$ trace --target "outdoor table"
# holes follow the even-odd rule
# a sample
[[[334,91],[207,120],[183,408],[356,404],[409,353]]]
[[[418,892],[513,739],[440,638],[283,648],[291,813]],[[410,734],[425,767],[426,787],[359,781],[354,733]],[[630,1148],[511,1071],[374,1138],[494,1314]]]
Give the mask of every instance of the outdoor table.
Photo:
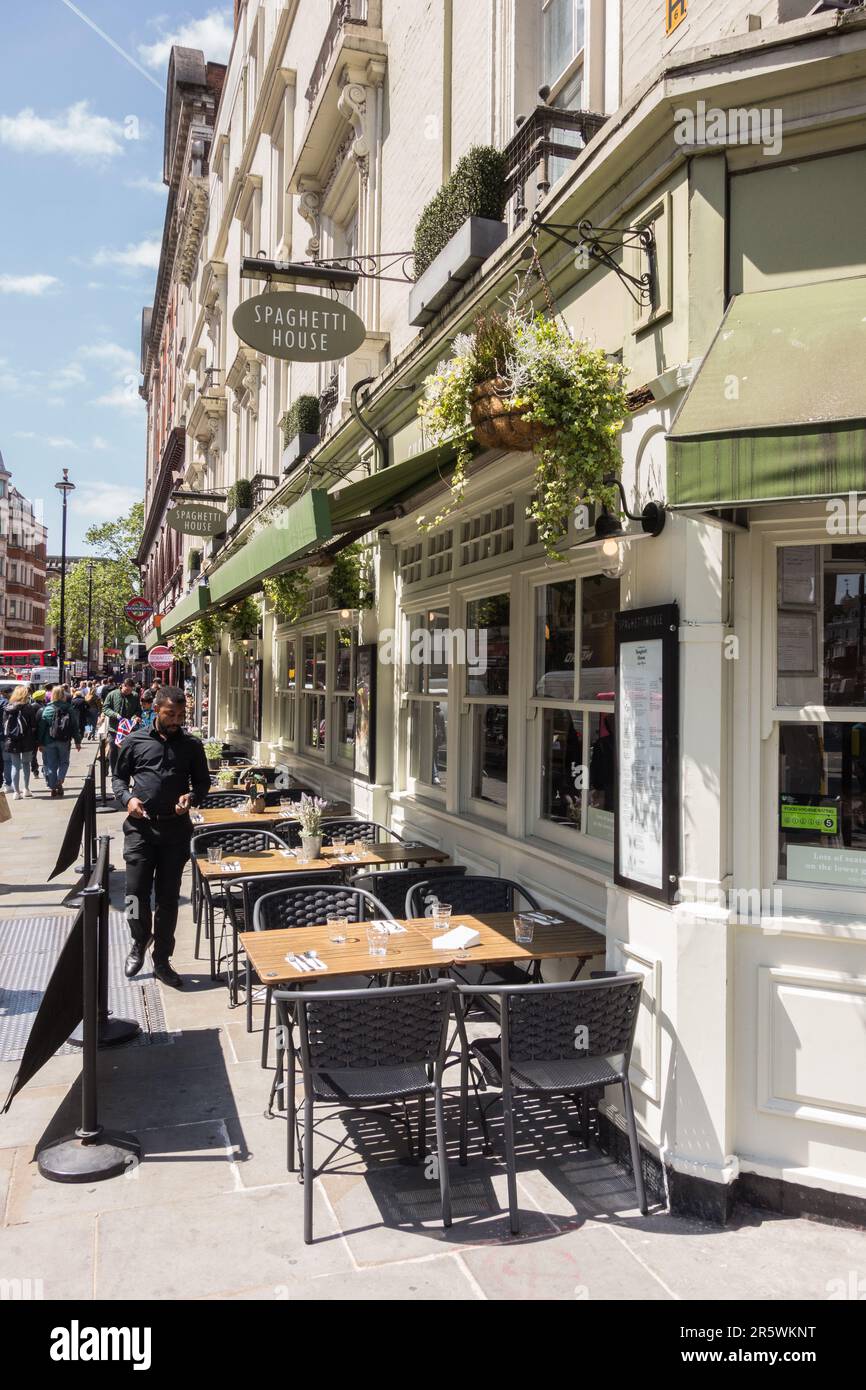
[[[282,807],[269,807],[262,813],[248,812],[239,807],[213,807],[194,810],[190,818],[194,829],[215,828],[223,826],[254,826],[264,829],[268,829],[278,822],[292,819],[291,809]],[[352,814],[349,804],[345,802],[330,802],[328,806],[328,813],[335,818],[344,818]]]
[[[480,931],[480,941],[466,950],[465,958],[433,948],[432,941],[436,934],[430,918],[400,920],[407,932],[389,936],[386,956],[370,956],[366,938],[367,923],[348,923],[346,943],[331,942],[327,925],[240,934],[240,941],[261,982],[269,986],[294,985],[299,981],[357,974],[369,975],[399,970],[422,970],[469,964],[517,963],[548,959],[571,958],[582,964],[605,951],[606,944],[604,936],[574,919],[563,918],[561,924],[536,927],[532,944],[524,945],[515,942],[512,912],[480,915],[458,914],[453,921]],[[285,959],[287,954],[312,950],[330,967],[325,971],[310,972],[298,970]]]
[[[396,842],[366,845],[364,851],[347,860],[345,855],[329,846],[323,846],[320,857],[312,860],[299,860],[290,851],[264,850],[245,855],[228,855],[225,862],[211,864],[206,857],[196,857],[197,869],[201,876],[210,929],[211,978],[217,979],[215,952],[215,926],[211,888],[215,882],[233,883],[245,878],[271,874],[314,874],[336,868],[351,871],[398,863],[440,863],[448,860],[447,852],[419,844],[410,845]],[[237,978],[237,940],[233,944],[233,979]],[[226,863],[239,867],[226,868]]]

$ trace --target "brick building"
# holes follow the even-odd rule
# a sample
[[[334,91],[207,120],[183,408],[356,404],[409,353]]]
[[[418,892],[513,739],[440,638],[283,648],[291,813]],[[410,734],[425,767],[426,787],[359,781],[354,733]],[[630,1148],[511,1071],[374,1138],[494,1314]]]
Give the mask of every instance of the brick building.
[[[36,650],[44,647],[46,638],[46,552],[47,532],[45,526],[38,520],[34,506],[11,482],[11,476],[0,455],[0,647],[22,650]]]

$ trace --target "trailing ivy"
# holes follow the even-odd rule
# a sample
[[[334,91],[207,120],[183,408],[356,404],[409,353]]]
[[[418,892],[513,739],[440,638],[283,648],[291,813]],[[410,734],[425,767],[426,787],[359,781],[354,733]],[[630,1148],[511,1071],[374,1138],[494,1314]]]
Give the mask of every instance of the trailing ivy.
[[[260,614],[259,606],[252,597],[246,597],[236,604],[225,610],[226,625],[233,641],[242,641],[256,636],[259,624]]]
[[[358,609],[371,607],[373,601],[372,586],[368,576],[367,549],[360,542],[355,542],[337,554],[328,577],[328,591],[330,606],[334,608]]]
[[[192,622],[172,639],[172,649],[177,659],[186,660],[212,652],[219,641],[220,625],[215,614],[205,614]]]
[[[282,574],[264,579],[263,586],[265,596],[278,617],[283,621],[294,624],[300,620],[309,598],[312,584],[308,571],[304,569],[298,569]]]
[[[420,276],[470,216],[502,220],[506,199],[506,167],[503,152],[491,146],[475,146],[459,161],[450,177],[423,209],[416,226],[414,242],[414,266],[416,278]]]
[[[283,434],[284,448],[288,446],[299,433],[318,434],[320,425],[320,405],[318,396],[306,394],[298,397],[282,418],[281,423]]]

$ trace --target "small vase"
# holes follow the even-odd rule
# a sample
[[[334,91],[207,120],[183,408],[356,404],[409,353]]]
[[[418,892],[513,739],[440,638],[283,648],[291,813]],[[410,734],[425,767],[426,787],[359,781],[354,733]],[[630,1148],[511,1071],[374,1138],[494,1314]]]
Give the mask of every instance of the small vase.
[[[320,858],[321,853],[323,835],[311,835],[301,834],[301,840],[302,848],[306,858],[311,860]]]

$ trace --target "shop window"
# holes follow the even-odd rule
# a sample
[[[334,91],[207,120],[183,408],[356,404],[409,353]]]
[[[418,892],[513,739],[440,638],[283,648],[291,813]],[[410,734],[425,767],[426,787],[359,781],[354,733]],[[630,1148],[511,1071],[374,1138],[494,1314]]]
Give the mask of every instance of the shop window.
[[[469,565],[492,557],[511,552],[514,547],[514,503],[509,503],[489,510],[461,524],[461,565]]]
[[[409,775],[413,782],[423,788],[433,788],[441,792],[448,786],[448,694],[450,647],[449,608],[435,607],[423,613],[407,616],[406,633],[404,686],[408,693],[407,743],[409,751]]]
[[[355,671],[356,631],[351,628],[338,628],[334,634],[335,651],[334,672],[335,724],[336,740],[335,747],[336,757],[351,764],[354,760],[355,732]]]
[[[779,728],[779,844],[778,875],[780,880],[866,889],[866,723],[828,722],[817,723],[782,723]]]
[[[866,703],[866,544],[835,544],[781,547],[778,552],[777,573],[777,704],[789,707],[810,705],[863,707]]]
[[[231,727],[247,737],[256,736],[258,681],[258,664],[256,656],[244,648],[232,652],[230,668],[229,693],[229,721]]]
[[[325,746],[326,718],[327,650],[327,634],[323,631],[313,634],[307,634],[302,638],[303,720],[303,737],[306,748],[318,752],[323,752]]]
[[[539,586],[535,593],[534,694],[531,704],[536,708],[538,785],[535,813],[543,826],[557,826],[611,844],[613,839],[614,785],[615,618],[620,606],[619,582],[599,575]]]
[[[277,735],[292,745],[295,741],[296,725],[297,674],[296,661],[296,644],[294,639],[278,643],[277,680]]]
[[[508,774],[508,726],[510,599],[509,594],[497,594],[469,601],[466,610],[466,697],[470,707],[470,798],[503,808],[507,805]]]

